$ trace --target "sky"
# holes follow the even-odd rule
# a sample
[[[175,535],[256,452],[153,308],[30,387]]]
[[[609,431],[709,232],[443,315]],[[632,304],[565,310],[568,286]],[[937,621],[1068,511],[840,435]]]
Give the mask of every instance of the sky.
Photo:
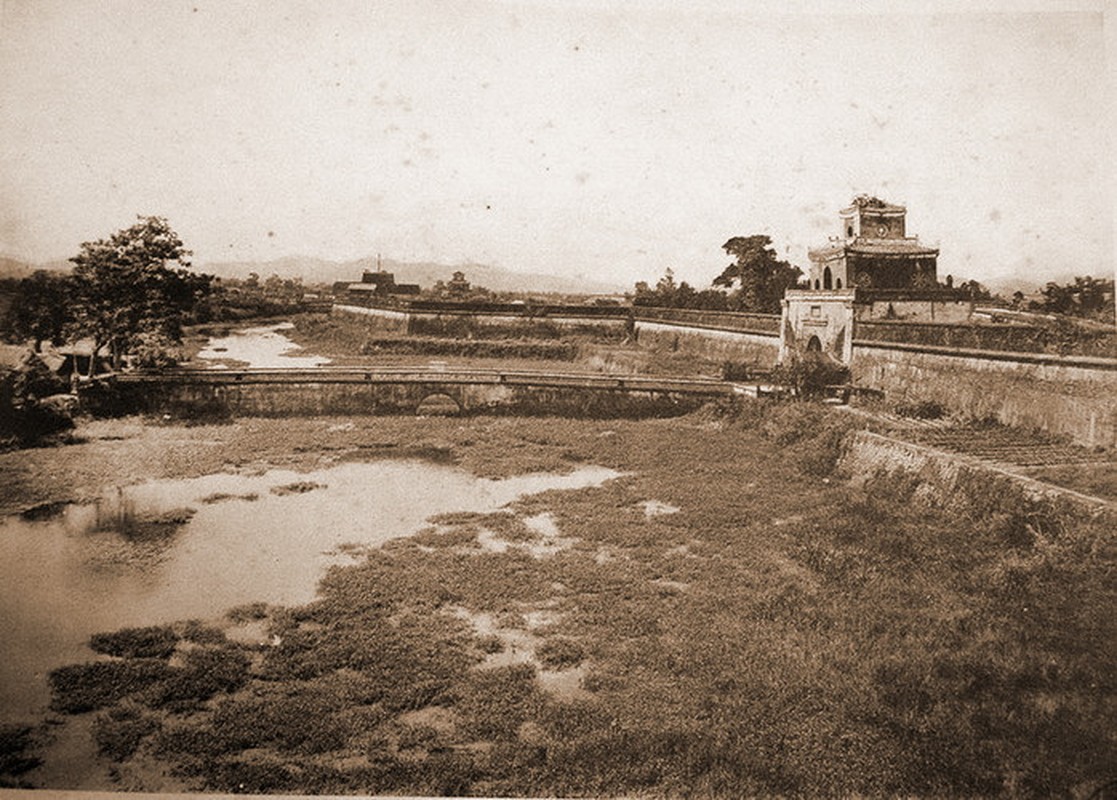
[[[838,211],[863,192],[908,206],[908,232],[941,249],[939,275],[1040,284],[1054,274],[1113,274],[1114,218],[1109,130],[1112,102],[1106,43],[1115,37],[1104,2],[921,2],[864,3],[487,0],[316,2],[220,0],[0,0],[0,253],[36,263],[65,258],[145,215],[166,216],[200,264],[302,255],[341,261],[378,254],[394,260],[475,263],[632,285],[672,269],[678,278],[703,287],[730,261],[720,247],[729,237],[765,233],[781,255],[806,270],[808,250],[838,233]]]

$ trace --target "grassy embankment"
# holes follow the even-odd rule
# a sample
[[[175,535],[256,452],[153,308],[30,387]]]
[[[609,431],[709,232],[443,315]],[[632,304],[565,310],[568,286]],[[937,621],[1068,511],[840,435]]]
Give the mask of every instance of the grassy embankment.
[[[409,336],[378,331],[361,319],[344,316],[302,315],[293,318],[296,327],[286,334],[306,350],[331,358],[338,365],[382,365],[411,364],[432,357],[452,365],[534,370],[608,371],[635,374],[720,376],[722,363],[689,354],[646,350],[614,333],[607,337],[564,333],[558,328],[546,337],[507,336],[499,330],[477,332],[474,337]]]
[[[492,516],[453,515],[325,576],[318,601],[297,609],[250,607],[237,615],[264,619],[276,646],[236,644],[199,625],[98,638],[95,645],[115,660],[54,673],[57,708],[96,708],[96,742],[130,789],[142,763],[168,761],[182,780],[206,790],[504,795],[995,794],[1034,796],[1079,792],[1114,774],[1114,543],[1107,526],[1028,501],[1004,486],[973,487],[944,512],[911,480],[883,477],[859,491],[831,473],[842,425],[816,408],[788,406],[672,421],[572,421],[556,419],[370,420],[328,437],[320,420],[246,421],[205,433],[237,447],[262,446],[254,458],[323,454],[355,458],[438,442],[442,452],[477,474],[498,475],[595,462],[627,473],[600,488],[538,495]],[[562,536],[551,542],[524,520],[549,512]]]
[[[1038,469],[1030,471],[1030,475],[1039,480],[1112,501],[1117,502],[1117,462],[1077,465],[1071,465]]]

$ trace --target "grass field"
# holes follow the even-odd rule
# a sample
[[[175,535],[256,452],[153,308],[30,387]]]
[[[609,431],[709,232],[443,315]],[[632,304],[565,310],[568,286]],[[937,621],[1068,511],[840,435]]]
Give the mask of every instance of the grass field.
[[[1110,527],[1002,490],[974,485],[945,512],[924,502],[924,493],[910,478],[881,476],[862,489],[848,486],[833,469],[844,422],[822,408],[799,404],[712,410],[674,421],[572,421],[562,419],[358,419],[346,430],[329,432],[327,420],[246,420],[207,428],[139,427],[52,468],[84,474],[79,459],[129,470],[125,450],[147,451],[156,441],[164,448],[151,475],[266,461],[309,467],[325,456],[353,459],[433,448],[478,476],[564,469],[597,463],[625,474],[596,489],[548,492],[494,515],[456,515],[431,520],[429,529],[370,552],[359,564],[332,569],[321,584],[319,600],[302,608],[255,608],[275,646],[155,630],[99,638],[102,651],[133,654],[106,662],[120,673],[111,693],[82,683],[93,672],[71,669],[55,680],[59,709],[96,706],[92,728],[121,785],[158,792],[151,763],[169,765],[173,779],[206,791],[584,796],[1082,795],[1115,774],[1115,546]],[[50,474],[53,457],[65,460],[68,447],[38,453],[35,474]]]
[[[408,336],[374,331],[362,320],[344,316],[301,315],[293,318],[296,327],[287,333],[291,339],[310,351],[330,358],[338,365],[380,365],[413,364],[435,359],[456,366],[476,366],[549,371],[602,371],[637,374],[721,377],[722,363],[691,354],[654,351],[638,347],[634,342],[573,335],[558,339],[514,339],[488,338],[464,339]]]

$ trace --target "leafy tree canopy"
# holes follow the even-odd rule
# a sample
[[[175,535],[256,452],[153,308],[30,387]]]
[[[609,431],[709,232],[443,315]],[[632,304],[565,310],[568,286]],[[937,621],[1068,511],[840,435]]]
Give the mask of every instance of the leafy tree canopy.
[[[32,340],[37,352],[44,341],[58,344],[62,343],[67,325],[72,321],[69,298],[71,286],[70,276],[39,270],[17,283],[11,305],[8,311],[5,326],[10,337],[21,341]]]
[[[1032,305],[1034,309],[1050,313],[1056,313],[1108,321],[1113,321],[1114,305],[1114,279],[1094,278],[1090,276],[1080,276],[1075,278],[1074,283],[1062,285],[1055,282],[1048,282],[1042,291],[1043,301]]]
[[[802,276],[802,271],[788,262],[779,259],[771,245],[771,238],[765,235],[754,235],[745,237],[732,237],[721,247],[736,260],[725,268],[722,273],[713,280],[713,285],[729,288],[736,286],[736,290],[731,296],[731,304],[735,310],[774,314],[780,313],[782,300],[785,290],[794,287]]]
[[[188,272],[190,253],[164,217],[141,217],[135,225],[114,234],[109,238],[82,244],[80,253],[74,257],[72,308],[74,319],[72,330],[75,334],[93,338],[95,354],[107,346],[115,364],[119,367],[121,356],[154,336],[170,342],[181,342],[182,325],[199,301],[210,292],[213,278],[209,275]]]
[[[637,282],[632,304],[639,306],[698,309],[707,310],[726,310],[728,306],[727,294],[723,291],[712,289],[697,291],[686,282],[676,284],[673,272],[669,267],[653,289],[645,281]]]

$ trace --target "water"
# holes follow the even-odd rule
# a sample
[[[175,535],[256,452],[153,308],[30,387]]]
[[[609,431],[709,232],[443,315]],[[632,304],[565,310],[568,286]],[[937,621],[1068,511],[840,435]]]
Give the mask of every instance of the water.
[[[420,530],[431,515],[455,512],[491,512],[524,495],[551,489],[572,489],[599,484],[619,474],[605,468],[587,467],[565,476],[533,475],[500,480],[479,479],[457,468],[418,461],[389,461],[366,464],[347,464],[309,473],[274,470],[261,475],[212,475],[190,480],[158,481],[112,490],[95,504],[66,506],[58,515],[38,522],[11,516],[0,520],[0,558],[6,566],[0,599],[0,721],[39,717],[49,700],[45,677],[53,667],[93,658],[85,644],[92,633],[192,618],[216,619],[231,607],[256,601],[288,605],[309,602],[327,565],[348,561],[343,545],[373,546]],[[141,521],[162,518],[163,524],[143,525]]]
[[[295,327],[289,322],[270,326],[247,328],[233,332],[230,336],[211,338],[204,349],[194,357],[203,362],[213,362],[205,365],[217,369],[229,368],[225,361],[240,362],[248,367],[269,368],[300,368],[315,367],[330,363],[330,359],[319,356],[300,356],[291,354],[302,349],[280,332]]]

